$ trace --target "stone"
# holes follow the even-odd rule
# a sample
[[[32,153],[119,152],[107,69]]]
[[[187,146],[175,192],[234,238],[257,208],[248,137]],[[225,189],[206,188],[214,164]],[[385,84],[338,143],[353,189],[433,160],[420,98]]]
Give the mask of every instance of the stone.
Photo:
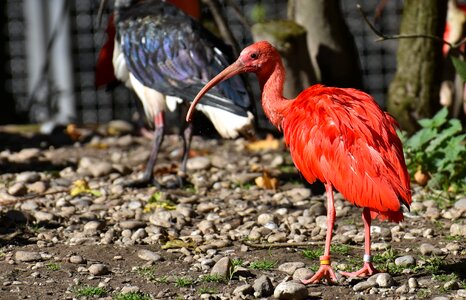
[[[249,284],[243,284],[245,285],[241,285],[235,288],[233,292],[233,295],[237,296],[238,295],[244,296],[248,295],[252,295],[254,292],[254,288]]]
[[[109,271],[108,267],[105,264],[97,263],[96,264],[92,264],[88,269],[88,270],[91,275],[98,276],[105,275],[111,272]]]
[[[276,222],[274,215],[266,213],[261,213],[257,218],[257,223],[261,225],[264,225],[270,222]]]
[[[120,227],[123,229],[127,229],[132,230],[145,227],[146,225],[146,223],[141,221],[131,220],[127,220],[119,223]]]
[[[303,300],[307,298],[308,296],[308,291],[305,285],[299,282],[293,281],[285,281],[287,282],[282,282],[277,285],[274,291],[274,292],[273,296],[278,299],[293,300]]]
[[[289,275],[293,275],[293,274],[297,269],[306,267],[304,266],[306,265],[302,262],[286,262],[288,263],[284,263],[278,266],[278,270],[285,273]]]
[[[453,236],[466,236],[466,225],[457,223],[455,223],[451,225],[450,230],[450,234]]]
[[[144,249],[140,249],[137,254],[139,258],[144,259],[142,260],[150,261],[154,262],[163,260],[163,258],[158,254],[152,251]]]
[[[40,253],[39,252],[29,251],[23,251],[19,250],[21,251],[16,251],[15,256],[15,261],[26,262],[41,261],[42,259],[42,257]]]
[[[13,196],[17,196],[18,197],[23,196],[27,193],[27,189],[24,183],[22,182],[17,182],[8,187],[8,193]]]
[[[37,222],[49,222],[54,220],[56,216],[51,213],[43,211],[36,211],[34,214],[34,218],[35,218]]]
[[[367,280],[366,281],[362,281],[358,283],[353,286],[353,290],[356,292],[358,292],[366,290],[376,286],[376,282]]]
[[[229,257],[224,257],[220,259],[219,259],[216,264],[212,267],[210,274],[219,276],[223,278],[230,278],[230,274],[231,275],[233,270],[233,266],[231,261]]]
[[[37,181],[27,186],[28,191],[32,193],[40,194],[44,193],[47,189],[48,188],[48,184],[46,182],[42,181]]]
[[[23,172],[17,175],[16,177],[16,181],[18,182],[29,183],[33,183],[40,180],[41,179],[40,175],[36,172],[32,172],[28,171],[27,172]]]
[[[402,256],[395,259],[395,265],[403,267],[409,267],[414,266],[416,265],[416,261],[414,257],[410,255],[405,255],[407,256]]]
[[[206,157],[199,156],[197,157],[189,158],[187,162],[187,170],[191,171],[195,171],[204,170],[210,168],[211,164],[210,159]]]
[[[438,255],[442,253],[440,249],[431,244],[427,243],[424,243],[419,246],[419,250],[422,255]]]
[[[408,279],[408,286],[410,289],[414,289],[419,287],[419,284],[416,278],[412,277]]]
[[[254,281],[253,286],[254,291],[255,291],[254,295],[257,297],[267,297],[273,294],[274,290],[274,288],[271,279],[265,275],[262,275]]]
[[[303,280],[306,280],[312,277],[315,273],[309,269],[307,268],[297,268],[293,274],[293,280],[300,282]]]
[[[93,220],[95,221],[90,221],[85,224],[83,228],[85,232],[86,231],[90,231],[94,232],[100,230],[101,230],[105,227],[105,223],[100,221],[97,221]]]
[[[72,255],[71,257],[70,255],[69,261],[70,263],[77,264],[82,264],[86,262],[84,258],[80,255]]]
[[[121,293],[124,294],[135,293],[139,293],[140,289],[138,286],[124,286],[123,288],[122,286]]]
[[[379,273],[376,279],[376,282],[379,287],[384,288],[388,288],[396,284],[393,278],[390,274],[386,273]]]
[[[459,210],[465,211],[466,209],[466,197],[464,197],[458,200],[454,203],[454,208],[458,209]]]
[[[443,286],[443,287],[446,291],[453,290],[458,290],[460,287],[460,285],[458,281],[456,280],[449,280],[451,281],[447,281]]]
[[[326,230],[327,228],[327,216],[321,215],[322,216],[317,216],[315,220],[317,226],[322,229]]]

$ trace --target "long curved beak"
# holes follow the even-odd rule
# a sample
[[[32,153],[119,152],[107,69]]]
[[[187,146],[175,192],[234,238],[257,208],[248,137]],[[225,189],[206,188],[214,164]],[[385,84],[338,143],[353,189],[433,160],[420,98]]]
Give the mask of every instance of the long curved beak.
[[[189,122],[191,121],[194,110],[195,107],[203,96],[205,94],[212,88],[219,83],[240,73],[244,72],[244,65],[242,61],[238,59],[238,60],[226,68],[206,84],[197,95],[191,104],[187,113],[186,117],[186,121]]]

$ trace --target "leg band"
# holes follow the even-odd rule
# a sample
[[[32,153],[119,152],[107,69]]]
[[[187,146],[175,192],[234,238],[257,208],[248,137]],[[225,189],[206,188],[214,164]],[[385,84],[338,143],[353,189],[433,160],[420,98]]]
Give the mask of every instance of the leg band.
[[[320,259],[320,265],[330,265],[330,256],[321,256]]]
[[[363,259],[363,260],[365,263],[369,263],[372,262],[372,256],[367,254],[364,254]]]

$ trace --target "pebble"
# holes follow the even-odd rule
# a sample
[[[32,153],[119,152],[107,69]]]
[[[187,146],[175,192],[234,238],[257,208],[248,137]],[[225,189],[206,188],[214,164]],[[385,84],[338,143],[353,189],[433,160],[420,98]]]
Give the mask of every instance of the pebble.
[[[317,217],[316,217],[315,221],[317,226],[322,229],[325,230],[327,229],[327,216],[322,215]]]
[[[415,289],[419,287],[419,284],[416,278],[412,277],[408,279],[408,287],[411,289]]]
[[[305,264],[302,262],[286,262],[288,263],[284,263],[278,266],[278,270],[285,273],[289,275],[293,275],[297,269],[304,268]]]
[[[293,280],[300,282],[303,280],[306,280],[312,277],[315,273],[309,269],[307,268],[297,268],[293,274]]]
[[[143,260],[155,262],[157,261],[161,261],[162,259],[161,255],[158,254],[152,251],[144,249],[140,249],[137,254],[139,258],[143,259]]]
[[[22,196],[26,194],[27,193],[27,189],[24,183],[22,182],[17,182],[8,187],[8,193],[13,196]]]
[[[308,291],[305,285],[299,282],[293,281],[285,281],[287,282],[282,282],[277,285],[275,289],[273,294],[274,298],[280,299],[291,300],[303,300],[307,298],[308,296]]]
[[[26,171],[28,172],[23,172],[19,174],[16,176],[16,180],[17,182],[28,183],[33,183],[40,180],[41,179],[40,175],[36,172],[32,172]]]
[[[71,255],[69,259],[70,263],[77,264],[82,264],[86,262],[84,258],[80,255]]]
[[[466,211],[466,197],[464,197],[458,200],[454,203],[454,208],[455,208],[462,211]]]
[[[105,223],[100,221],[90,221],[86,223],[83,228],[85,232],[86,231],[96,231],[101,230],[105,227]]]
[[[452,290],[456,290],[460,288],[460,285],[457,280],[451,280],[444,283],[443,288],[447,291]]]
[[[407,267],[414,266],[416,265],[416,261],[414,257],[410,255],[406,255],[406,256],[399,257],[395,259],[395,265],[403,267]]]
[[[244,284],[235,288],[233,292],[233,295],[241,295],[239,296],[253,295],[254,291],[254,288],[249,284]]]
[[[254,291],[254,296],[258,298],[261,297],[267,297],[273,294],[274,290],[274,287],[271,280],[268,276],[264,275],[262,275],[254,281],[253,286]]]
[[[91,275],[98,276],[105,275],[109,273],[110,272],[108,268],[105,264],[98,263],[96,264],[92,264],[88,269],[88,270]]]
[[[376,279],[376,282],[379,287],[384,288],[388,288],[396,284],[393,278],[390,274],[386,273],[379,273]]]
[[[373,281],[365,280],[367,281],[362,281],[354,285],[353,288],[354,291],[357,292],[363,291],[371,288],[377,285],[377,283]]]
[[[222,258],[218,260],[216,264],[212,267],[212,269],[210,273],[212,275],[217,275],[223,278],[230,278],[230,276],[233,270],[233,266],[231,261],[229,257],[222,257]]]
[[[123,288],[122,286],[121,293],[124,294],[135,293],[139,293],[140,289],[138,286],[124,286]]]
[[[266,213],[261,213],[257,218],[257,223],[261,225],[266,225],[268,223],[273,222],[275,223],[276,221],[274,215]]]
[[[49,222],[54,220],[55,218],[55,216],[51,213],[43,211],[36,211],[34,214],[34,218],[35,218],[37,222]]]
[[[453,236],[466,236],[466,225],[464,224],[455,223],[451,225],[450,230],[450,234]]]
[[[192,171],[196,171],[208,169],[211,165],[210,159],[206,157],[200,156],[197,157],[189,158],[187,162],[187,170]]]
[[[48,184],[43,181],[38,181],[33,183],[32,183],[27,186],[28,191],[32,193],[40,194],[44,193],[47,189],[48,188]]]
[[[440,249],[431,244],[427,243],[424,243],[419,246],[419,250],[422,255],[438,255],[442,253]]]
[[[131,220],[126,220],[128,221],[123,221],[119,223],[119,224],[122,229],[126,229],[133,230],[147,226],[146,225],[146,223],[141,221]]]
[[[25,262],[29,262],[38,261],[42,260],[42,257],[40,253],[39,252],[29,251],[23,251],[19,250],[21,251],[16,251],[15,255],[15,259],[16,261]]]

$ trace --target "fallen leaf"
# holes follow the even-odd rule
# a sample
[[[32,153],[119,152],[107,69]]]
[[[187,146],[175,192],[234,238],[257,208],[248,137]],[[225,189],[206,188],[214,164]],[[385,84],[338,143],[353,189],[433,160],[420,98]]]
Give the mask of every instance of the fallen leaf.
[[[72,187],[70,191],[70,195],[74,197],[81,194],[91,194],[98,197],[102,195],[103,194],[99,191],[94,189],[90,189],[87,181],[83,179],[79,179],[74,182]]]
[[[280,146],[280,142],[279,140],[274,138],[272,134],[268,134],[265,139],[253,142],[250,143],[246,145],[247,149],[253,151],[270,150],[274,150],[279,148]]]
[[[187,248],[191,248],[191,249],[195,247],[195,243],[193,242],[188,242],[190,243],[177,239],[175,239],[173,240],[168,241],[165,243],[166,244],[161,246],[162,249],[168,249]]]
[[[269,172],[264,171],[262,176],[256,178],[255,181],[256,185],[261,188],[266,189],[271,189],[276,190],[276,189],[278,186],[278,181],[276,178],[272,177],[267,173]]]
[[[67,135],[74,141],[78,141],[81,138],[82,134],[81,132],[76,125],[76,124],[71,123],[67,125],[66,130],[65,130]]]

